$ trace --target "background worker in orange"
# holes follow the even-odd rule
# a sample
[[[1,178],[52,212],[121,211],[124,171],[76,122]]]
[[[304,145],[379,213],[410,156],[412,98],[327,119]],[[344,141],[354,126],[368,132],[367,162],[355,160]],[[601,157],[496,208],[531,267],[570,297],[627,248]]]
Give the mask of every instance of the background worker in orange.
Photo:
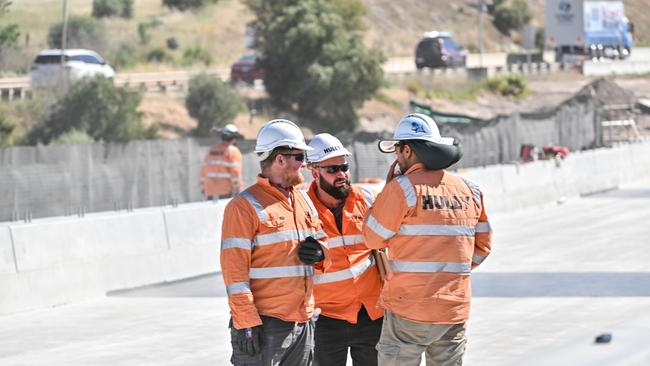
[[[312,318],[314,310],[313,283],[314,267],[321,269],[329,264],[329,254],[325,241],[326,237],[316,210],[307,193],[294,188],[305,180],[300,172],[305,162],[305,151],[309,149],[299,128],[289,120],[270,120],[258,133],[255,151],[260,159],[261,173],[257,178],[257,182],[233,198],[226,206],[222,225],[221,264],[231,312],[231,340],[233,351],[231,362],[235,365],[279,365],[296,366],[313,364],[314,322]]]
[[[459,160],[462,154],[457,139],[440,137],[438,127],[430,117],[420,114],[411,114],[399,121],[393,139],[380,141],[379,147],[382,152],[395,152],[396,160],[389,169],[386,185],[367,214],[363,234],[369,248],[388,248],[390,270],[382,289],[381,302],[386,311],[380,340],[377,346],[379,365],[419,366],[422,353],[426,352],[427,366],[461,365],[466,343],[465,324],[468,319],[471,295],[470,278],[471,270],[483,262],[491,250],[491,230],[485,211],[482,193],[476,185],[444,170]]]
[[[240,150],[235,145],[236,139],[239,135],[237,127],[232,124],[228,124],[221,129],[216,130],[222,140],[210,148],[204,159],[204,163],[200,172],[203,193],[209,201],[214,198],[226,198],[231,197],[241,189],[242,172],[241,167],[242,158]]]
[[[350,176],[348,158],[351,154],[336,137],[329,134],[318,134],[312,139],[309,145],[312,149],[306,153],[314,180],[308,192],[317,209],[327,235],[332,262],[330,267],[324,271],[317,270],[314,279],[314,292],[317,308],[322,309],[316,325],[315,342],[315,366],[346,366],[348,348],[355,366],[371,366],[377,364],[377,353],[375,348],[381,332],[383,310],[377,307],[381,285],[380,277],[371,251],[364,243],[362,236],[363,217],[374,200],[374,195],[370,190],[350,184]]]

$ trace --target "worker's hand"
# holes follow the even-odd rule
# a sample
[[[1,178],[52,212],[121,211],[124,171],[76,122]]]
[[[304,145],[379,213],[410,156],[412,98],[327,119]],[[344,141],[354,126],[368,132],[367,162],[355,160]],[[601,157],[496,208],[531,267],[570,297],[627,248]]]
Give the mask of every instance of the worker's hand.
[[[250,328],[238,329],[233,329],[235,332],[234,346],[238,347],[240,351],[247,354],[251,356],[255,356],[261,352],[261,339],[262,325]]]
[[[323,260],[325,256],[321,244],[316,240],[310,236],[301,242],[298,251],[298,255],[300,260],[304,263],[310,265],[319,262]]]
[[[389,183],[395,176],[399,175],[399,168],[397,158],[391,165],[388,172],[386,179],[386,183]]]

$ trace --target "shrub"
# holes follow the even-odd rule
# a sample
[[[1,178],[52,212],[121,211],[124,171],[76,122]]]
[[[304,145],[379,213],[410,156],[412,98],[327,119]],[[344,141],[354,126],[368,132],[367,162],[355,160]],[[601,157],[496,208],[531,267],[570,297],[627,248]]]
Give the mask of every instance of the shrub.
[[[92,16],[96,18],[109,17],[116,17],[131,18],[133,13],[133,0],[93,0],[92,11]]]
[[[146,59],[150,62],[169,63],[173,62],[173,58],[165,49],[159,48],[155,48],[148,53]]]
[[[209,4],[217,3],[218,0],[162,0],[163,5],[171,9],[175,9],[180,11],[184,11],[192,9],[196,9],[201,8]]]
[[[213,126],[220,127],[231,122],[238,112],[244,109],[244,105],[238,95],[225,83],[216,77],[204,74],[201,74],[194,77],[190,80],[188,93],[185,103],[190,115],[198,120],[198,126],[194,132],[195,136],[209,136],[210,130]]]
[[[134,66],[136,62],[135,49],[131,46],[126,44],[122,44],[115,54],[113,62],[113,66],[117,69],[124,68],[128,68]]]
[[[169,37],[168,39],[167,37],[166,44],[167,48],[172,49],[170,50],[175,50],[177,49],[179,45],[177,39],[174,37]]]
[[[505,35],[509,35],[510,31],[519,30],[525,25],[529,23],[532,17],[532,14],[529,9],[527,3],[523,0],[512,0],[512,2],[501,2],[496,8],[495,6],[493,23],[498,30]]]
[[[115,87],[112,80],[102,77],[97,77],[92,79],[83,79],[72,85],[68,93],[62,97],[44,121],[34,127],[29,133],[27,139],[31,144],[42,143],[47,144],[65,134],[75,131],[83,132],[96,141],[119,142],[124,142],[134,139],[156,138],[157,129],[144,127],[141,121],[141,114],[137,109],[141,99],[140,93],[123,88]]]
[[[4,116],[0,116],[0,147],[10,145],[11,138],[12,134],[15,129],[16,125],[10,121]]]
[[[99,51],[103,49],[106,37],[104,28],[102,24],[94,18],[79,16],[72,16],[68,22],[67,48],[86,48]],[[62,23],[58,23],[51,26],[48,33],[48,45],[52,48],[61,48]]]
[[[74,129],[59,136],[50,143],[54,144],[85,144],[94,142],[94,139],[85,132]]]
[[[4,49],[18,46],[17,45],[19,36],[20,36],[19,28],[17,24],[11,23],[12,24],[0,25],[0,55]],[[11,4],[11,2],[7,0],[0,0],[0,19],[7,13],[8,13],[8,9]]]
[[[184,50],[182,62],[185,65],[191,65],[197,63],[202,63],[207,66],[212,63],[212,58],[210,54],[204,49],[200,47],[191,47]]]
[[[487,88],[492,92],[500,94],[504,96],[513,96],[519,98],[524,97],[528,92],[528,88],[527,81],[520,75],[511,74],[511,75],[492,78],[487,81]]]
[[[149,43],[151,39],[150,30],[151,26],[151,22],[140,22],[138,25],[138,33],[140,41],[141,44],[145,45]]]

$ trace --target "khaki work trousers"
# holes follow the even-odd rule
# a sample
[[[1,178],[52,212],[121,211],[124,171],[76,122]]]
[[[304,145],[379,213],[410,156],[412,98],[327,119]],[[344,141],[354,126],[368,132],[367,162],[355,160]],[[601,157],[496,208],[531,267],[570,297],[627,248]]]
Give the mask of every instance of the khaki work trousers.
[[[386,310],[380,339],[377,346],[379,366],[416,366],[420,365],[422,353],[426,351],[426,366],[455,366],[462,365],[462,360],[467,342],[465,334],[466,327],[465,323],[457,324],[423,324],[410,321]]]

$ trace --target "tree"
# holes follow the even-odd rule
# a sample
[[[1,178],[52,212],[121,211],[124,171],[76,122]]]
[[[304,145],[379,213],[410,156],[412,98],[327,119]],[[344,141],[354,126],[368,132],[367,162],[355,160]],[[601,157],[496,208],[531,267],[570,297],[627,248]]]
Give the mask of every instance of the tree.
[[[493,23],[498,30],[505,35],[509,35],[510,31],[522,29],[525,25],[529,23],[532,18],[532,14],[525,0],[513,0],[509,2],[504,1],[495,6]]]
[[[92,11],[92,16],[96,18],[109,17],[114,17],[131,18],[133,14],[133,0],[93,0]]]
[[[157,126],[145,128],[141,121],[141,114],[137,109],[142,97],[140,93],[123,88],[114,87],[112,80],[102,77],[90,78],[83,79],[73,84],[68,93],[57,103],[49,116],[30,131],[27,138],[30,143],[42,143],[47,144],[64,135],[68,136],[73,133],[85,133],[95,141],[124,142],[135,139],[155,138],[157,133]]]
[[[102,50],[105,44],[106,40],[105,30],[102,23],[91,17],[77,16],[73,16],[68,20],[67,39],[67,48],[86,48],[98,51]],[[48,45],[52,48],[61,48],[62,23],[58,23],[51,26],[48,33]]]
[[[246,3],[256,16],[256,46],[262,55],[260,64],[265,70],[264,84],[273,104],[278,108],[296,113],[302,122],[316,129],[332,131],[354,130],[358,125],[357,109],[378,90],[383,81],[382,63],[383,57],[379,52],[366,49],[362,41],[362,33],[364,26],[362,22],[364,8],[358,0],[280,0],[271,2],[262,0],[247,0]]]
[[[219,0],[162,0],[163,5],[171,9],[176,9],[180,11],[184,11],[188,10],[201,8],[209,4],[215,4]]]
[[[20,35],[19,29],[17,24],[13,23],[11,23],[4,25],[0,25],[0,55],[3,49],[14,47],[17,45],[17,42]],[[12,3],[8,0],[0,0],[0,18],[9,12],[9,7]]]
[[[243,110],[244,106],[238,95],[233,92],[229,86],[216,77],[209,75],[202,74],[194,77],[190,80],[188,94],[186,98],[186,106],[190,115],[198,120],[198,126],[193,133],[197,136],[209,136],[212,127],[221,127],[232,121],[239,111]]]

